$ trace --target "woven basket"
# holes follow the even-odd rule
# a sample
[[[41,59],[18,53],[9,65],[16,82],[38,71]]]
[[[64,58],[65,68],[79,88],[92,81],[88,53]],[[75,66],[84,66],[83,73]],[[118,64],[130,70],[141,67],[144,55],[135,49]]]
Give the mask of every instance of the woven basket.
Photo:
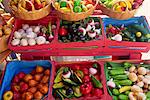
[[[45,7],[38,10],[35,10],[33,3],[32,6],[32,11],[28,11],[22,7],[21,3],[25,1],[30,1],[28,0],[21,0],[18,5],[18,9],[13,9],[12,7],[13,12],[15,16],[24,20],[37,20],[42,18],[46,16],[50,13],[51,7],[51,1],[49,0],[47,0],[48,4],[48,5],[45,6]]]
[[[9,35],[3,35],[0,39],[0,53],[1,53],[8,49],[7,40],[9,37]]]
[[[114,7],[111,9],[105,6],[104,4],[100,3],[98,7],[96,8],[101,10],[103,14],[110,16],[109,17],[121,20],[128,19],[134,17],[135,13],[136,13],[137,9],[131,10],[131,12],[128,8],[128,7],[125,9],[127,10],[122,12],[114,11]],[[116,3],[119,1],[121,1],[125,2],[126,6],[127,6],[128,6],[126,2],[125,1],[127,0],[117,0]]]
[[[94,11],[98,3],[98,0],[96,0],[96,2],[94,6],[87,11],[86,12],[76,13],[73,11],[73,9],[72,5],[68,2],[67,2],[71,10],[71,12],[64,12],[61,10],[55,7],[54,3],[56,2],[54,0],[52,4],[56,11],[58,17],[64,20],[73,21],[78,21],[86,18],[93,14]]]

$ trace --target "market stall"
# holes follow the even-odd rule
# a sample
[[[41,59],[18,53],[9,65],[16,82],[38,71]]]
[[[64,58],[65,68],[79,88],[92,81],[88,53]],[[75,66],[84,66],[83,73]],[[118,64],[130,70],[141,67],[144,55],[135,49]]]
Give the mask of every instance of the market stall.
[[[146,100],[150,100],[150,66],[148,56],[145,56],[150,49],[150,29],[147,17],[143,16],[134,16],[138,10],[146,0],[68,0],[3,0],[1,4],[0,13],[0,63],[5,62],[1,68],[0,66],[0,100],[79,100]],[[65,59],[60,57],[66,57],[68,56],[73,56]]]

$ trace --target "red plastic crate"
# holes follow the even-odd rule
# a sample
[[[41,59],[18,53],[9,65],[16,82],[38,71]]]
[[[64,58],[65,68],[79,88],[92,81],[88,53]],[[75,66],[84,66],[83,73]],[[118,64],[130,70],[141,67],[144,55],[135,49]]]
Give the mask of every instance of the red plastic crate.
[[[51,84],[50,89],[51,93],[49,93],[48,99],[50,100],[54,100],[54,98],[52,94],[52,91],[53,87],[52,89],[54,78],[55,80],[55,74],[56,76],[57,69],[63,66],[65,66],[73,68],[73,65],[80,65],[81,67],[85,67],[85,65],[88,69],[94,62],[90,61],[83,61],[81,62],[66,62],[56,63],[54,64],[55,68],[54,66],[53,71],[51,82],[50,81]],[[98,63],[100,67],[100,77],[103,87],[103,93],[104,93],[101,98],[95,97],[83,97],[71,99],[74,100],[93,100],[91,99],[96,100],[108,100],[108,98],[111,98],[108,94],[107,92],[106,83],[104,71],[104,68],[101,62],[97,61],[95,62]],[[69,99],[64,99],[67,100]]]
[[[56,23],[59,23],[59,19],[57,17],[53,16],[48,16],[44,18],[39,20],[33,21],[29,21],[18,19],[15,20],[15,23],[14,28],[9,40],[8,45],[9,49],[14,51],[18,53],[23,53],[30,52],[34,53],[32,52],[39,52],[41,50],[49,50],[47,51],[51,50],[54,46],[55,48],[55,41],[57,41],[56,38],[56,30],[58,30],[58,26],[56,26],[56,29],[51,31],[55,32],[54,33],[54,39],[48,44],[37,45],[31,46],[13,46],[12,47],[11,42],[13,38],[14,32],[20,28],[21,28],[22,24],[37,25],[41,24],[40,25],[46,26],[50,23],[48,22],[52,22],[52,24],[54,24],[59,25]]]
[[[81,42],[73,42],[65,43],[61,42],[58,40],[57,40],[58,42],[57,41],[57,46],[56,50],[57,50],[59,56],[63,55],[67,56],[66,55],[72,56],[79,55],[77,56],[82,55],[97,55],[101,53],[99,52],[101,52],[104,45],[104,40],[103,36],[104,38],[104,34],[103,31],[101,37],[100,35],[100,40],[92,40],[84,42],[80,41]],[[101,16],[96,16],[93,15],[89,17],[97,17],[100,19],[100,23],[102,26],[102,21],[100,17]],[[57,36],[56,36],[57,38],[58,39],[58,30],[57,32]],[[59,22],[59,26],[60,28],[60,24]]]

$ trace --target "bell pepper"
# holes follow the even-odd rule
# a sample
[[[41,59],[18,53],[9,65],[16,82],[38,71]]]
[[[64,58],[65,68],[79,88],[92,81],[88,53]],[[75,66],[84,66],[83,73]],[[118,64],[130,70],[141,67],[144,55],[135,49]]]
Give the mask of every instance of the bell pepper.
[[[83,82],[85,83],[90,81],[91,80],[89,76],[87,75],[83,77]]]
[[[92,91],[92,95],[94,96],[101,97],[103,93],[102,89],[94,88]]]
[[[66,36],[68,33],[65,27],[63,25],[59,30],[59,35],[62,36]]]
[[[87,82],[89,83],[85,83],[80,86],[81,93],[84,95],[85,95],[89,94],[92,90],[93,87],[91,82]]]

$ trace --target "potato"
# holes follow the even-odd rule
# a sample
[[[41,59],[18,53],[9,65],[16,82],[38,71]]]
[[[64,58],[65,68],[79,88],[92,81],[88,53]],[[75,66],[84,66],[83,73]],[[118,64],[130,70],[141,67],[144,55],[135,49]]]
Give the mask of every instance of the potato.
[[[142,67],[139,67],[138,70],[138,74],[143,75],[145,75],[147,71],[146,72],[146,68]]]
[[[134,85],[131,87],[131,91],[134,92],[143,92],[142,88],[138,87],[140,86]]]
[[[136,82],[138,78],[136,74],[134,73],[129,73],[128,78],[129,76],[129,78],[132,82]]]
[[[133,64],[129,69],[129,72],[133,72],[136,68]]]

